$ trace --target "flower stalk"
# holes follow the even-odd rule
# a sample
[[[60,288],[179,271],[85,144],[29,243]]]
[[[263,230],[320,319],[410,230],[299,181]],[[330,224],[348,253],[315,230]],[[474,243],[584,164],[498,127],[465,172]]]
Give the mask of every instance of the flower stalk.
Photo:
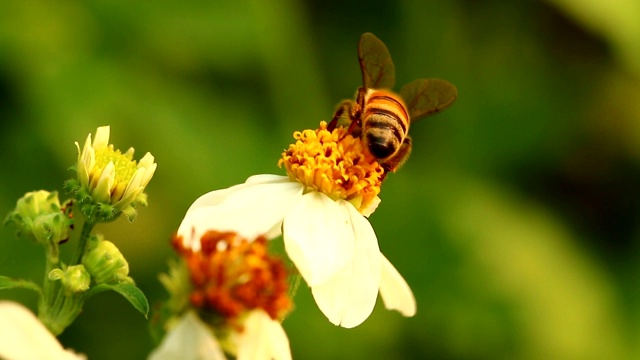
[[[8,215],[5,221],[18,227],[18,234],[36,241],[45,247],[45,270],[42,287],[27,281],[0,276],[0,289],[25,288],[38,292],[38,319],[53,335],[59,335],[72,323],[81,312],[85,299],[104,290],[112,290],[121,294],[138,310],[146,316],[148,312],[148,301],[129,275],[129,267],[125,258],[113,243],[93,234],[93,230],[98,223],[112,221],[124,214],[131,221],[136,215],[135,207],[148,204],[144,190],[154,173],[157,165],[149,152],[138,162],[133,159],[133,147],[124,153],[109,144],[109,126],[99,127],[93,140],[89,134],[82,150],[77,142],[78,160],[74,167],[77,177],[65,182],[65,189],[73,194],[73,198],[61,204],[57,192],[39,191],[30,192],[18,200],[15,210]],[[83,224],[74,252],[68,264],[60,259],[60,245],[66,243],[74,229],[74,206],[82,219]]]

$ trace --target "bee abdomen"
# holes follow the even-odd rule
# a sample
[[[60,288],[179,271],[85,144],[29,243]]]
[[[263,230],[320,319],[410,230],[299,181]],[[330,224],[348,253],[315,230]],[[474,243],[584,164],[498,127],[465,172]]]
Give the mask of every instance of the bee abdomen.
[[[391,157],[397,152],[406,136],[409,124],[409,120],[406,107],[402,101],[397,95],[385,90],[379,90],[369,89],[365,98],[365,104],[362,116],[362,128],[363,140],[368,151],[379,160],[384,160]]]
[[[409,116],[404,103],[398,96],[390,92],[383,90],[370,90],[366,98],[365,113],[365,117],[371,114],[378,113],[385,114],[397,121],[402,130],[403,135],[407,133],[409,124]]]
[[[364,123],[364,132],[368,149],[375,158],[382,159],[389,157],[395,153],[404,139],[404,133],[402,128],[397,120],[385,113],[376,113],[369,116]]]

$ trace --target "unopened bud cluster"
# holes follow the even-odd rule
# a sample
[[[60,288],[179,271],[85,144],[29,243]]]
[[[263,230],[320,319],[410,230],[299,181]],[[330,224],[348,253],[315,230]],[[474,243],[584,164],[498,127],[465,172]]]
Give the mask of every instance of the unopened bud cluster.
[[[91,237],[88,249],[82,259],[82,263],[96,284],[113,284],[122,282],[133,283],[133,279],[129,275],[129,267],[128,263],[121,252],[111,241],[106,240],[100,235]]]
[[[50,192],[42,190],[27,193],[18,200],[15,210],[8,214],[5,222],[14,224],[19,230],[19,234],[34,239],[43,244],[64,242],[68,239],[73,225],[73,221],[69,215],[62,209],[57,192]]]

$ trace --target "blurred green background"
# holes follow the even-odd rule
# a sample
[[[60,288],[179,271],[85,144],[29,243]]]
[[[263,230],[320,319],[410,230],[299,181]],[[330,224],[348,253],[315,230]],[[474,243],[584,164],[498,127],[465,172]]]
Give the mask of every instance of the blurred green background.
[[[421,358],[440,359],[640,359],[640,20],[640,4],[636,1],[559,0],[510,2],[498,0],[368,2],[256,0],[252,1],[109,2],[0,1],[0,212],[9,212],[25,191],[60,188],[76,158],[75,145],[101,125],[111,124],[112,143],[123,150],[133,145],[138,159],[148,150],[155,156],[159,167],[147,191],[150,204],[132,225],[122,219],[98,228],[126,254],[133,276],[152,302],[166,297],[157,277],[172,254],[169,241],[191,201],[205,192],[239,183],[255,173],[285,173],[275,165],[295,130],[316,127],[320,120],[331,118],[336,102],[351,97],[361,82],[355,47],[361,33],[371,31],[387,43],[396,65],[398,87],[418,77],[440,77],[457,85],[460,97],[451,109],[412,126],[414,153],[405,166],[384,183],[381,207],[370,217],[383,251],[409,282],[418,301],[418,314],[409,320],[378,305],[364,325],[348,330],[333,326],[322,316],[304,285],[297,294],[295,312],[284,322],[295,359]],[[145,319],[116,294],[104,293],[90,300],[78,320],[60,337],[63,344],[96,359],[143,359],[153,346]],[[0,274],[41,280],[43,253],[38,245],[14,238],[13,228],[0,229]],[[35,296],[25,291],[3,291],[0,298],[17,299],[35,308]]]

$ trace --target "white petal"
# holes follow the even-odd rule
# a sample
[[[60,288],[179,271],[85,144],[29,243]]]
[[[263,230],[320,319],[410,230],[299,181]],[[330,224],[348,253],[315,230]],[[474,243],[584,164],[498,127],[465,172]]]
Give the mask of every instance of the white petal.
[[[275,175],[271,174],[258,174],[260,175],[255,175],[248,178],[245,182],[246,183],[266,183],[285,182],[289,182],[291,181],[288,176]]]
[[[219,344],[205,324],[203,324],[196,314],[190,311],[169,331],[160,344],[149,356],[149,360],[172,360],[176,359],[193,360],[224,360],[225,357]]]
[[[372,202],[367,208],[362,210],[362,212],[361,212],[363,216],[368,217],[375,211],[379,204],[380,204],[381,200],[377,195],[372,201]]]
[[[205,194],[198,198],[190,207],[187,212],[188,213],[192,210],[200,207],[209,206],[214,206],[218,205],[225,200],[227,196],[235,192],[257,184],[274,183],[293,183],[287,177],[267,174],[257,175],[248,178],[245,183],[233,186],[229,188],[213,191]],[[301,184],[298,185],[302,188]]]
[[[154,158],[148,151],[143,158],[142,158],[138,164],[138,168],[145,169],[143,177],[141,181],[143,187],[147,185],[153,176],[157,166],[157,163],[154,163]]]
[[[362,323],[372,312],[376,301],[380,279],[380,253],[376,236],[370,224],[350,203],[343,201],[340,206],[348,208],[355,237],[355,251],[352,262],[327,283],[312,287],[312,292],[315,300],[320,309],[333,324],[348,328],[354,327]]]
[[[99,177],[95,183],[95,186],[92,194],[95,200],[100,202],[109,203],[111,202],[111,190],[115,181],[115,166],[113,162],[109,162],[102,171]]]
[[[189,210],[178,230],[178,235],[183,237],[185,245],[197,250],[200,237],[209,230],[228,231],[233,231],[245,238],[252,240],[261,235],[276,237],[280,235],[280,224],[285,215],[301,197],[303,189],[300,183],[287,182],[283,183],[257,184],[243,187],[239,190],[226,189],[227,193],[222,202],[215,206],[199,206]],[[213,199],[221,194],[213,194],[209,193],[210,197],[207,201]]]
[[[396,310],[406,317],[411,317],[416,314],[417,308],[415,298],[410,288],[404,279],[386,257],[380,253],[381,261],[380,294],[384,303],[386,308],[390,310]]]
[[[304,187],[301,183],[288,181],[284,182],[279,182],[249,183],[243,184],[246,186],[229,193],[228,193],[220,204],[228,208],[240,208],[251,211],[253,210],[246,208],[255,208],[261,211],[267,212],[271,212],[274,207],[282,207],[284,203],[291,202],[291,199],[298,199],[302,194]],[[288,204],[284,207],[289,207],[294,204]]]
[[[77,175],[78,174],[80,182],[83,184],[87,184],[88,182],[88,171],[89,161],[85,158],[87,158],[89,154],[81,153],[78,142],[74,142],[78,150]]]
[[[97,150],[104,148],[106,148],[108,145],[110,133],[110,126],[103,126],[97,128],[96,134],[94,138],[93,144],[93,148]]]
[[[254,310],[248,316],[244,324],[244,331],[238,334],[238,352],[237,360],[269,360],[273,359],[278,360],[291,360],[290,345],[286,334],[280,323],[271,319],[268,314],[261,310]]]
[[[92,142],[91,135],[90,133],[87,137],[83,146],[82,153],[83,158],[84,156],[87,152],[89,148],[92,148]]]
[[[225,199],[227,195],[235,191],[237,191],[247,186],[246,184],[239,184],[241,185],[236,185],[229,188],[222,189],[209,192],[201,196],[194,201],[187,211],[186,215],[188,215],[194,210],[199,208],[218,205]]]
[[[23,306],[17,303],[8,301],[0,301],[0,358],[7,359],[32,359],[55,360],[70,360],[85,359],[85,357],[64,349],[57,340],[31,312]]]
[[[142,185],[142,181],[144,177],[145,168],[138,168],[133,175],[126,186],[126,187],[121,196],[123,199],[131,195],[130,194],[139,190],[144,190],[144,185]]]
[[[138,165],[138,167],[146,167],[144,168],[151,166],[154,162],[154,158],[152,154],[148,152],[139,160]]]
[[[353,260],[355,239],[350,217],[347,208],[339,205],[324,194],[317,192],[311,192],[304,195],[285,217],[283,224],[284,243],[287,253],[307,283],[312,287],[326,282]]]

